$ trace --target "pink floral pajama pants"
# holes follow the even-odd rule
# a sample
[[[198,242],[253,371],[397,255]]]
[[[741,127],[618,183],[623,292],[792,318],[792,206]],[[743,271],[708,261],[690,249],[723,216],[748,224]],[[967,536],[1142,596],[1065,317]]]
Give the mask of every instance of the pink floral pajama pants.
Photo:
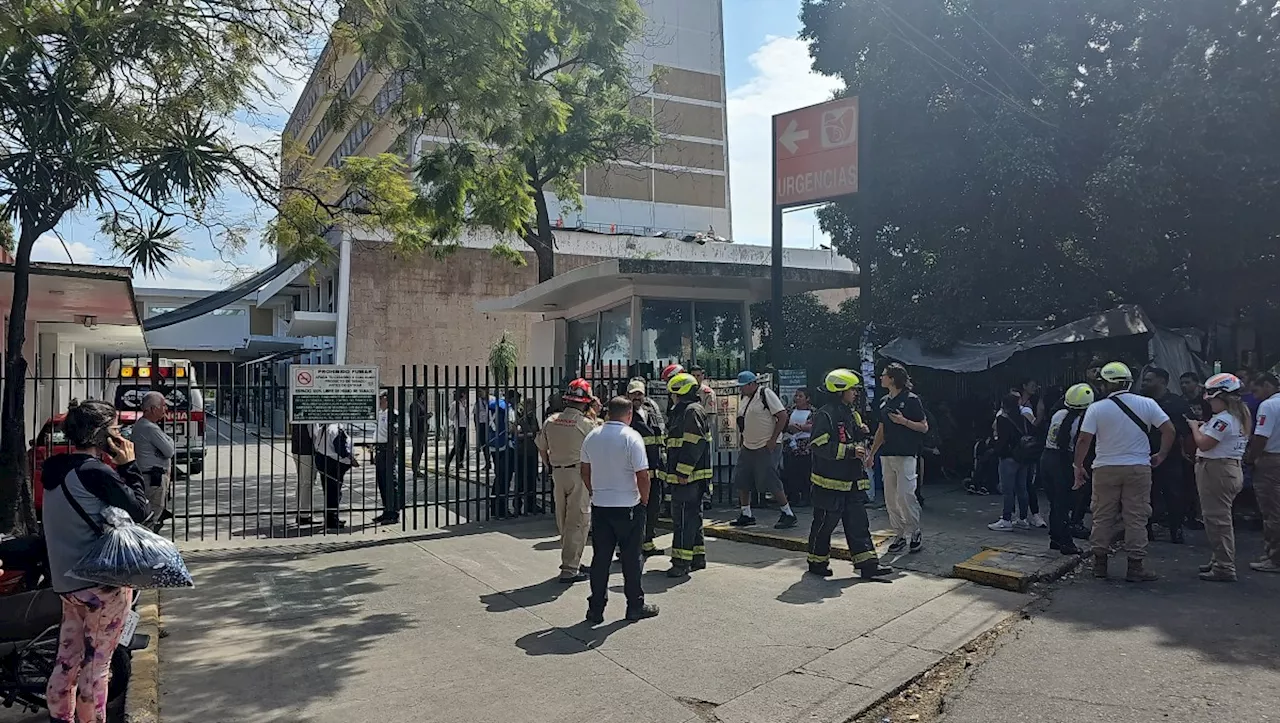
[[[132,591],[128,588],[110,588],[98,587],[62,595],[62,620],[56,662],[47,686],[47,700],[50,719],[69,723],[105,723],[111,657],[116,647],[132,602]]]

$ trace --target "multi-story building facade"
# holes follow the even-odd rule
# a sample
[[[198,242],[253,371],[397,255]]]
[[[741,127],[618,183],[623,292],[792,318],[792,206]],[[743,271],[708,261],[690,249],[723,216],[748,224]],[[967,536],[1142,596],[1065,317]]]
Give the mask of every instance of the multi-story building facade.
[[[587,168],[579,180],[584,196],[581,210],[565,211],[555,199],[549,199],[559,247],[557,269],[562,272],[601,258],[617,257],[616,249],[660,233],[674,239],[707,232],[731,238],[722,18],[722,0],[640,0],[648,25],[630,50],[638,78],[656,78],[633,107],[652,116],[662,141],[646,158]],[[338,262],[324,268],[296,266],[258,292],[263,298],[293,297],[277,307],[290,336],[333,336],[332,346],[300,355],[299,361],[381,365],[385,374],[399,373],[399,365],[419,363],[484,364],[489,346],[505,329],[524,345],[530,336],[527,321],[477,312],[475,303],[516,293],[537,284],[535,269],[493,260],[489,251],[495,240],[491,233],[477,232],[460,239],[461,249],[443,260],[428,254],[404,257],[376,239],[342,236]],[[284,130],[285,136],[303,145],[310,167],[337,166],[344,158],[398,151],[411,162],[415,154],[449,138],[431,131],[406,139],[402,127],[386,114],[402,88],[367,59],[331,43],[324,50]],[[338,128],[328,111],[336,99],[372,108],[375,113]],[[677,259],[700,257],[696,244],[660,241],[658,255]]]
[[[619,233],[708,232],[731,238],[722,20],[722,0],[639,0],[649,20],[642,39],[631,47],[638,78],[656,77],[649,90],[634,106],[635,111],[651,115],[662,136],[661,144],[640,161],[616,162],[586,169],[579,180],[583,193],[583,209],[560,212],[560,203],[551,203],[556,226]],[[313,166],[336,166],[349,156],[369,156],[393,150],[411,158],[423,149],[449,140],[443,129],[410,139],[402,138],[402,128],[386,117],[360,119],[339,128],[326,113],[336,98],[348,99],[380,116],[393,105],[401,89],[397,82],[357,53],[341,53],[332,42],[322,54],[286,126],[285,135],[303,145]]]

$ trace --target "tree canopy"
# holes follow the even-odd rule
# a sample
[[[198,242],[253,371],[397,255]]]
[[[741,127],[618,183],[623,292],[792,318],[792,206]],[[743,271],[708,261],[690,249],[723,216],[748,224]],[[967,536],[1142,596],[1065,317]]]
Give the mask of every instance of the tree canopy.
[[[1268,206],[1280,174],[1278,54],[1280,21],[1272,5],[1250,0],[1227,3],[1171,3],[1158,0],[1046,0],[1028,3],[991,0],[805,0],[802,17],[817,71],[843,77],[849,94],[860,95],[871,133],[863,138],[866,205],[843,201],[819,213],[838,250],[870,268],[877,328],[917,333],[942,346],[983,320],[1068,318],[1126,302],[1142,304],[1159,323],[1202,325],[1241,314],[1272,315],[1277,230]],[[862,207],[873,209],[875,258],[860,259],[858,221]]]
[[[388,6],[370,4],[354,17],[354,34],[375,63],[404,86],[392,110],[411,139],[422,133],[438,136],[418,157],[414,170],[424,189],[418,206],[435,242],[446,243],[468,228],[484,227],[525,240],[536,254],[540,282],[555,275],[551,196],[566,206],[580,206],[583,169],[610,161],[647,162],[657,139],[650,108],[636,101],[649,89],[627,47],[644,31],[644,16],[636,0],[473,0],[464,3],[434,0],[408,0]]]
[[[159,4],[125,0],[0,0],[0,226],[15,225],[13,298],[7,322],[2,416],[0,420],[0,531],[13,528],[16,510],[31,524],[23,419],[26,361],[23,357],[31,253],[35,242],[73,212],[95,213],[117,253],[146,273],[164,267],[181,246],[179,230],[190,224],[218,226],[232,246],[244,241],[238,227],[211,219],[210,206],[221,194],[236,188],[278,206],[277,156],[236,136],[233,117],[272,95],[272,82],[285,80],[272,72],[281,57],[304,57],[316,33],[328,29],[324,5],[310,0],[173,0]],[[314,222],[303,231],[316,232]]]

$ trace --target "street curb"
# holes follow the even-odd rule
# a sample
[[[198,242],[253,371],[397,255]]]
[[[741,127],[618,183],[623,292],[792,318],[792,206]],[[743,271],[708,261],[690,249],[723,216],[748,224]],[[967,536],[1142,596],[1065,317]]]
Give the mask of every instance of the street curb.
[[[1063,555],[1027,570],[1017,570],[1001,566],[1001,561],[1007,560],[1010,554],[1033,561],[1040,558],[1004,548],[989,546],[967,560],[953,566],[952,576],[989,586],[1021,593],[1027,591],[1033,583],[1055,581],[1081,565],[1082,556]]]
[[[132,653],[132,671],[126,695],[126,709],[125,720],[129,723],[156,723],[160,720],[159,699],[159,672],[158,650],[160,638],[158,594],[156,590],[143,590],[140,595],[137,611],[141,617],[137,632],[150,636],[148,648]]]
[[[752,528],[737,528],[726,525],[712,524],[704,524],[704,534],[720,539],[798,552],[807,552],[807,540],[790,537]],[[830,558],[848,561],[851,557],[847,548],[832,546],[830,553]],[[873,542],[877,547],[891,539],[891,536],[872,533]],[[658,526],[668,530],[672,527],[669,520],[664,519],[659,521]]]
[[[980,584],[1021,593],[1027,592],[1033,584],[1055,581],[1081,565],[1082,557],[1072,555],[1047,557],[1028,554],[1023,550],[994,546],[984,546],[981,551],[964,561],[953,566],[951,576]],[[797,552],[807,552],[807,541],[756,528],[738,528],[722,524],[706,523],[704,527],[704,534],[715,538]],[[847,561],[851,559],[848,549],[832,545],[830,558]],[[891,535],[872,533],[873,541],[878,550],[891,539]],[[1024,562],[1022,571],[1006,566],[1010,556]],[[670,529],[670,521],[664,518],[657,523],[659,527]]]

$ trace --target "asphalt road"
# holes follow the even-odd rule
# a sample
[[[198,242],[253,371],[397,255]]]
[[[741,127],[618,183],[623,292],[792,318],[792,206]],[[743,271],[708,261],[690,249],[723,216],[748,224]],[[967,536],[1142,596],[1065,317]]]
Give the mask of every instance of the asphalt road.
[[[1152,543],[1150,566],[1164,578],[1148,585],[1123,582],[1123,560],[1113,560],[1113,581],[1096,581],[1086,572],[1054,592],[1046,608],[1018,626],[993,655],[948,702],[941,721],[947,723],[1123,721],[1127,723],[1217,723],[1280,720],[1280,575],[1244,571],[1236,584],[1208,583],[1197,580],[1196,567],[1209,558],[1202,533],[1188,533],[1190,546]],[[1239,566],[1260,554],[1261,540],[1257,532],[1238,532]]]

